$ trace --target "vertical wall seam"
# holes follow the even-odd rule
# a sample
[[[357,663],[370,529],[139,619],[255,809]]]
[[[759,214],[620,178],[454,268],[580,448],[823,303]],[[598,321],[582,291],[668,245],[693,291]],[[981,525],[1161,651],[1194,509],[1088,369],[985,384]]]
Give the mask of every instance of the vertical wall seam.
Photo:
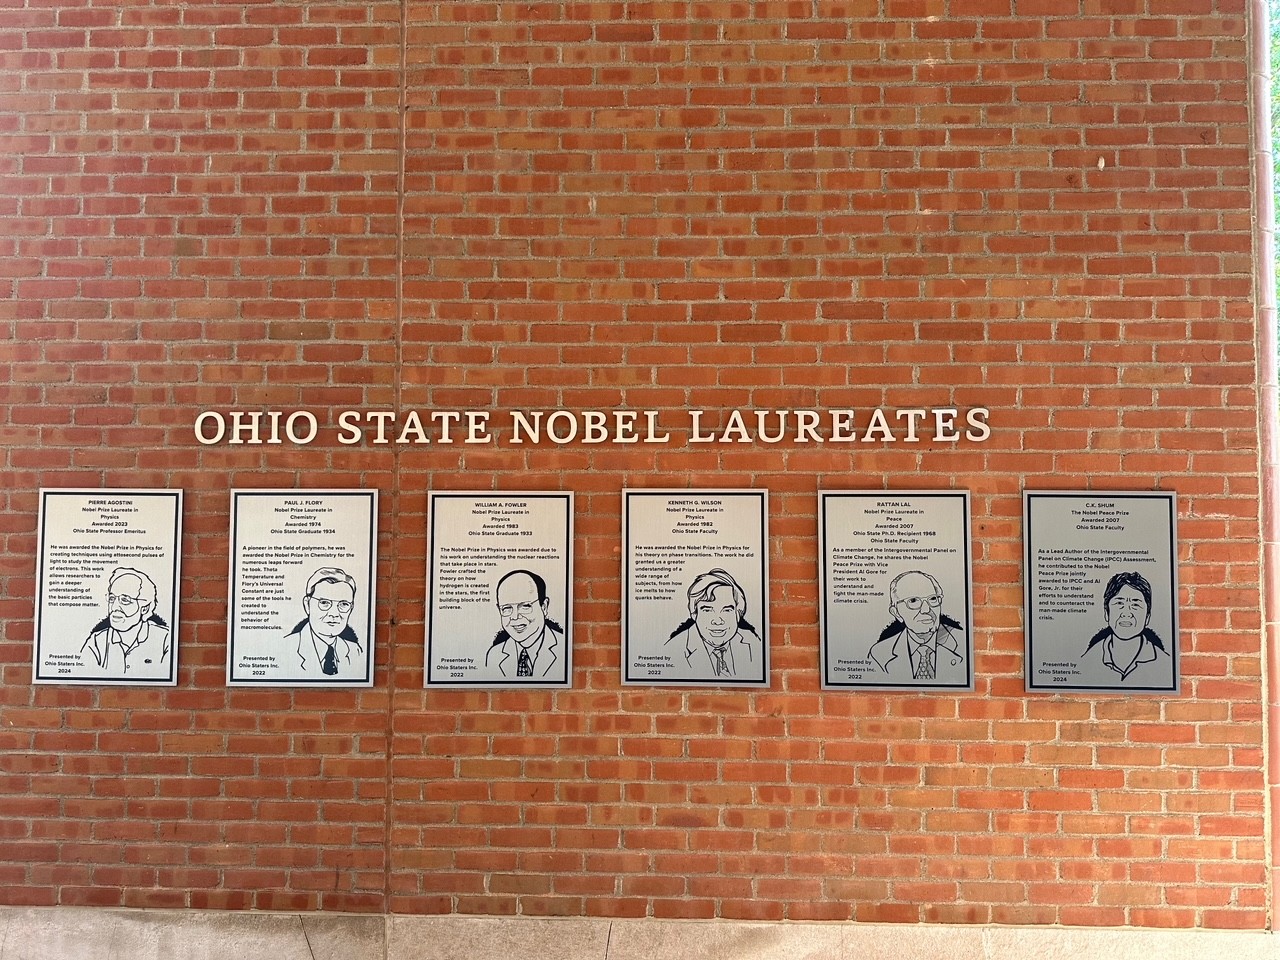
[[[1280,726],[1280,704],[1276,697],[1276,679],[1280,672],[1280,653],[1276,643],[1280,584],[1280,512],[1277,495],[1277,468],[1278,404],[1275,263],[1275,199],[1273,193],[1274,159],[1271,146],[1270,95],[1271,81],[1269,55],[1270,24],[1266,0],[1251,0],[1248,21],[1251,77],[1249,107],[1252,113],[1253,157],[1254,301],[1257,345],[1259,444],[1259,500],[1261,541],[1261,592],[1263,660],[1262,689],[1265,707],[1263,714],[1263,754],[1266,779],[1264,794],[1264,836],[1268,874],[1267,929],[1275,930],[1275,907],[1278,895],[1274,819],[1277,794],[1280,790],[1280,744],[1276,743]]]
[[[404,259],[407,114],[407,55],[409,20],[409,0],[400,0],[399,9],[398,117],[397,184],[395,235],[394,369],[392,378],[393,408],[398,411],[401,406],[403,383]],[[399,628],[398,614],[403,586],[399,574],[399,553],[392,548],[389,561],[391,581],[388,641],[385,645],[387,677],[386,735],[384,751],[384,877],[382,903],[384,917],[390,917],[394,821],[394,724],[396,681],[394,655]],[[390,525],[393,543],[397,542],[400,534],[402,490],[399,481],[401,461],[400,445],[392,445],[392,476],[390,491]],[[390,925],[388,920],[384,932],[384,952],[389,949]]]

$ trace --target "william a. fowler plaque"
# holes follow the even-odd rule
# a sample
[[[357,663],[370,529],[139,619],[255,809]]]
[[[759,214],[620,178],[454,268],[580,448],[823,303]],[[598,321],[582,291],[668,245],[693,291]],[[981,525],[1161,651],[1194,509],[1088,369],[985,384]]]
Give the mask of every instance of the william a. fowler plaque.
[[[433,492],[428,496],[429,540],[424,686],[474,688],[572,687],[572,594],[573,494],[569,492],[493,492]]]

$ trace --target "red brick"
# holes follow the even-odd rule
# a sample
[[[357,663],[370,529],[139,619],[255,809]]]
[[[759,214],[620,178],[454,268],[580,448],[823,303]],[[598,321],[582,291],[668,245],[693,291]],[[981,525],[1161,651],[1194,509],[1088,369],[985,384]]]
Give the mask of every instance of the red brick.
[[[1089,0],[1071,17],[1047,0],[892,0],[873,12],[856,5],[785,4],[761,20],[726,2],[679,17],[670,5],[529,7],[424,2],[398,8],[239,6],[30,8],[0,28],[11,125],[0,132],[0,214],[9,222],[0,279],[6,521],[0,521],[6,771],[0,901],[178,907],[1261,928],[1265,921],[1255,342],[1244,18],[1188,0],[1152,19],[1143,3]],[[958,697],[856,696],[817,691],[814,485],[849,474],[974,490],[978,694]],[[1026,698],[1021,679],[1020,490],[1033,486],[1172,487],[1181,495],[1183,695],[1180,699]],[[341,701],[302,692],[224,691],[226,487],[377,485],[386,502],[378,688]],[[578,490],[577,691],[553,695],[421,693],[424,490],[477,484]],[[767,694],[618,689],[618,488],[702,485],[707,479],[772,489],[774,685]],[[976,405],[992,408],[993,438],[954,450],[746,445],[645,450],[585,448],[237,451],[198,448],[189,425],[201,409],[308,408],[327,421],[342,408],[655,409],[675,424],[687,409]],[[36,488],[140,482],[188,491],[182,685],[146,696],[28,686]]]

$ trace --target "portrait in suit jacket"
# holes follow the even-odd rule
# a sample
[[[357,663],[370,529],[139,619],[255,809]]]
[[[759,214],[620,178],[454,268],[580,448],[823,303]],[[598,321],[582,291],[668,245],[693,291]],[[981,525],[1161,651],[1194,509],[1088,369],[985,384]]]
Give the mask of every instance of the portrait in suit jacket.
[[[501,625],[486,653],[486,668],[490,675],[518,681],[534,681],[560,678],[560,665],[563,654],[564,629],[548,616],[549,605],[546,583],[542,577],[530,570],[517,569],[508,572],[496,583],[495,594]]]
[[[968,680],[965,631],[962,624],[942,612],[943,590],[937,579],[922,571],[912,570],[898,575],[890,584],[889,609],[894,618],[870,648],[869,657],[888,681],[905,685],[966,684]]]
[[[356,579],[338,567],[323,567],[314,571],[307,581],[302,602],[305,618],[297,622],[283,638],[285,644],[295,651],[300,670],[307,674],[318,673],[328,677],[359,678],[366,674],[366,659],[363,645],[349,622],[356,595]]]
[[[738,680],[759,681],[764,679],[763,641],[753,625],[745,617],[747,606],[745,592],[732,575],[722,568],[714,568],[697,576],[687,590],[689,618],[672,631],[663,648],[670,652],[676,668],[672,678],[696,680]]]

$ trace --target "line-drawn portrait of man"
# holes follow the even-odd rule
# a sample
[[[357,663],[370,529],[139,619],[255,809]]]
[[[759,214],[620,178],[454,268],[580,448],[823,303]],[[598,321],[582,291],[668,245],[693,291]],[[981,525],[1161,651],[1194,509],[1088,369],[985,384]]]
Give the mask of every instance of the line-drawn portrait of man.
[[[155,613],[157,588],[150,576],[135,568],[121,567],[115,569],[109,577],[107,589],[107,616],[94,625],[84,642],[81,652],[89,655],[106,676],[115,677],[141,676],[164,677],[169,675],[169,659],[171,647],[169,625]]]
[[[763,680],[763,642],[753,625],[745,619],[747,604],[745,593],[733,576],[722,568],[714,568],[697,576],[687,589],[689,618],[679,625],[665,642],[663,647],[674,652],[673,660],[679,669],[675,677],[682,679],[736,679]]]
[[[870,649],[869,657],[891,682],[906,684],[922,683],[966,684],[968,680],[965,658],[966,650],[964,626],[941,611],[944,595],[941,585],[933,576],[916,569],[899,574],[890,582],[889,609],[894,618]]]
[[[1114,679],[1139,686],[1172,687],[1172,662],[1163,641],[1149,625],[1151,615],[1152,587],[1148,580],[1138,572],[1121,572],[1112,576],[1103,592],[1103,612],[1107,626],[1100,630],[1091,637],[1080,661],[1081,665],[1099,662],[1115,675]]]
[[[316,570],[308,579],[302,603],[305,618],[298,622],[284,637],[284,642],[295,649],[300,667],[304,672],[335,676],[364,678],[366,671],[365,653],[361,641],[348,622],[356,596],[355,579],[339,567],[325,567]]]
[[[504,678],[534,681],[552,676],[563,655],[564,628],[548,617],[549,604],[545,579],[534,572],[517,568],[505,574],[495,585],[495,598],[501,625],[486,654],[486,668]]]

